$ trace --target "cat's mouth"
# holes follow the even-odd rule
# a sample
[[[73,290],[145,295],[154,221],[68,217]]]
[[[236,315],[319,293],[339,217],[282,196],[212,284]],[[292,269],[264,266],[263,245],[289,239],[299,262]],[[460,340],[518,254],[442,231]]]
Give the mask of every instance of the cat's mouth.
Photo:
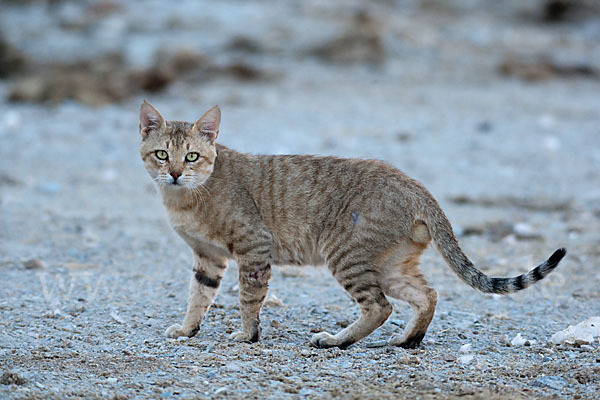
[[[175,182],[168,183],[166,186],[171,189],[174,190],[178,190],[187,189],[188,187],[187,183],[174,181]]]

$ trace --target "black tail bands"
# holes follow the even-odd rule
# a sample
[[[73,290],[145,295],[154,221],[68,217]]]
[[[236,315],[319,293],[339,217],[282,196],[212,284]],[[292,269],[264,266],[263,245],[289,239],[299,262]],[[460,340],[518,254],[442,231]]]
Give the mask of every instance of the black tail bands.
[[[521,290],[542,279],[555,269],[567,252],[565,248],[558,249],[544,262],[528,272],[517,277],[505,278],[491,278],[477,269],[461,249],[448,220],[436,201],[431,204],[426,213],[425,221],[431,236],[448,264],[461,279],[474,288],[486,293],[506,294]]]
[[[546,261],[524,274],[511,278],[488,278],[490,283],[490,288],[489,293],[512,293],[526,288],[538,281],[541,280],[556,268],[568,251],[564,248],[560,248],[555,251]]]

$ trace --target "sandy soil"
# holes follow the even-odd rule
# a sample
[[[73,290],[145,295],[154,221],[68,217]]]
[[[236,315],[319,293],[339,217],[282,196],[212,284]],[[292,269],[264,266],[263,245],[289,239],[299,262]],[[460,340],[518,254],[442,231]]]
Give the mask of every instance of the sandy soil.
[[[600,343],[578,346],[549,344],[551,334],[600,313],[600,80],[600,21],[597,16],[575,15],[576,20],[548,25],[515,1],[489,8],[476,1],[462,2],[410,1],[336,4],[320,1],[278,3],[225,1],[193,7],[187,2],[161,13],[154,2],[127,3],[92,20],[88,8],[99,2],[58,2],[55,6],[3,4],[0,18],[3,35],[31,59],[65,61],[122,51],[129,66],[148,66],[156,49],[192,48],[222,67],[240,61],[264,73],[257,79],[225,74],[212,79],[176,80],[160,93],[136,93],[119,103],[96,107],[69,99],[50,104],[7,102],[18,78],[0,81],[0,398],[124,398],[147,397],[206,398],[597,398],[600,391]],[[169,229],[160,200],[138,158],[137,108],[144,97],[156,105],[167,118],[193,120],[217,102],[224,112],[220,141],[238,150],[256,153],[313,153],[384,159],[424,183],[442,204],[460,236],[464,248],[485,273],[504,277],[524,272],[563,245],[570,251],[558,270],[543,283],[516,295],[503,297],[480,294],[458,281],[433,247],[423,255],[423,269],[440,295],[437,313],[421,348],[409,351],[384,345],[387,338],[410,318],[410,308],[398,302],[389,321],[368,338],[344,351],[315,349],[308,344],[311,335],[322,330],[336,332],[357,317],[358,309],[324,268],[276,268],[270,292],[273,296],[262,313],[263,338],[257,345],[230,343],[226,337],[239,326],[235,262],[231,264],[214,306],[196,338],[173,341],[162,336],[165,328],[183,319],[192,257],[184,243]],[[524,346],[509,345],[518,333],[530,341]],[[573,66],[586,65],[592,73],[582,73]]]

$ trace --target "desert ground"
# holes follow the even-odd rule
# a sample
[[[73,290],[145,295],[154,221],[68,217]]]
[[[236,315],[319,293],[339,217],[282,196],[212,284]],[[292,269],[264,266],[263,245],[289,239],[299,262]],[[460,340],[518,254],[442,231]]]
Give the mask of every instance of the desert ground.
[[[600,314],[600,13],[594,1],[505,2],[412,0],[390,1],[188,1],[168,2],[86,1],[0,1],[0,397],[13,399],[62,398],[226,398],[463,399],[600,398],[600,347],[598,336],[591,343],[553,344],[552,334]],[[422,182],[443,206],[468,256],[489,276],[514,276],[529,270],[561,246],[569,249],[564,261],[545,281],[509,297],[481,294],[456,278],[433,245],[422,256],[422,269],[440,295],[436,314],[422,345],[413,351],[386,345],[386,340],[410,319],[411,309],[398,301],[388,322],[367,338],[345,350],[312,348],[309,337],[319,331],[337,332],[357,318],[360,310],[324,267],[275,267],[269,296],[262,313],[262,341],[252,344],[229,342],[228,335],[240,327],[236,263],[232,261],[215,302],[196,337],[180,341],[166,338],[163,330],[184,318],[192,253],[169,226],[160,198],[139,158],[138,110],[143,98],[155,104],[166,118],[193,121],[217,103],[224,113],[218,141],[237,150],[257,154],[323,154],[384,160]]]

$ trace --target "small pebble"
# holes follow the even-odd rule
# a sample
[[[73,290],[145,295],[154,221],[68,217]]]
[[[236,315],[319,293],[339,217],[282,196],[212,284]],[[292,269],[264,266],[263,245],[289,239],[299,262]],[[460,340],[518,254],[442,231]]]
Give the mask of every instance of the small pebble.
[[[460,347],[459,352],[463,354],[468,353],[472,351],[472,345],[470,344],[465,344]]]
[[[367,348],[376,348],[383,347],[387,345],[387,341],[385,340],[377,340],[379,341],[375,341],[367,342],[366,345]]]
[[[400,319],[394,319],[389,321],[391,322],[391,323],[401,328],[403,328],[405,325],[405,321]]]
[[[281,327],[281,323],[277,320],[272,320],[270,324],[273,328],[277,329]]]
[[[448,353],[443,356],[443,360],[447,362],[453,362],[457,360],[457,357],[455,355]]]
[[[111,311],[110,314],[111,317],[117,322],[124,325],[125,321],[122,317],[118,315],[116,311]]]
[[[228,362],[224,367],[225,371],[232,372],[238,372],[241,370],[241,366],[240,363],[236,362]]]
[[[522,346],[524,345],[528,342],[527,339],[523,338],[521,334],[519,333],[511,340],[510,344],[513,346]]]
[[[281,307],[284,305],[283,304],[280,299],[279,299],[273,294],[272,294],[268,296],[265,301],[264,304],[266,307]]]
[[[492,319],[501,320],[510,320],[510,316],[508,314],[504,313],[500,313],[498,314],[492,314],[491,317]]]
[[[213,343],[209,343],[207,347],[204,352],[207,353],[213,352],[211,351],[214,350],[215,346],[215,344]]]
[[[533,386],[547,387],[552,389],[559,390],[569,385],[568,384],[567,380],[559,376],[545,376],[537,378],[533,382]]]
[[[580,346],[580,351],[594,351],[594,347],[586,344],[584,344]]]
[[[459,364],[466,365],[472,362],[474,358],[474,356],[470,354],[466,354],[457,358],[457,361]]]
[[[401,355],[397,360],[398,363],[402,364],[406,364],[410,365],[411,364],[419,364],[421,361],[418,357],[409,355],[407,354],[403,354],[405,355]]]

